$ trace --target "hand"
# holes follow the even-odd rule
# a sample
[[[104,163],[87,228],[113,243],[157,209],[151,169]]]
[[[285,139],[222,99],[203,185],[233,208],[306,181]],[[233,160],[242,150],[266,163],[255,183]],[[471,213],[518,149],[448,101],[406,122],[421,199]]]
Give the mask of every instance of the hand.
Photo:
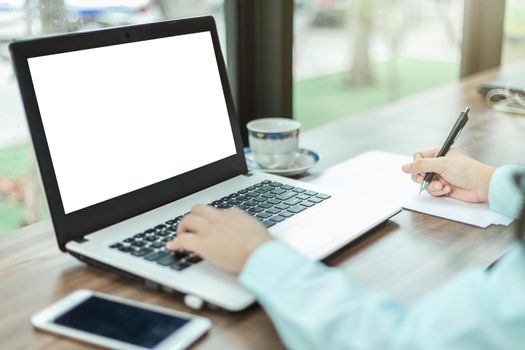
[[[207,205],[195,205],[189,214],[185,215],[178,226],[176,238],[172,241],[167,243],[167,248],[171,250],[179,250],[183,249],[192,251],[227,271],[238,274],[241,270],[248,258],[255,249],[272,238],[260,222],[236,208],[224,210],[219,210]]]
[[[436,174],[426,190],[433,196],[447,196],[469,202],[486,202],[488,199],[488,191],[491,179],[495,168],[475,160],[464,155],[456,150],[451,148],[445,157],[435,158],[440,150],[432,149],[415,153],[413,163],[403,165],[402,170],[406,173],[412,174],[412,179],[418,183],[422,183],[427,172],[435,172]]]

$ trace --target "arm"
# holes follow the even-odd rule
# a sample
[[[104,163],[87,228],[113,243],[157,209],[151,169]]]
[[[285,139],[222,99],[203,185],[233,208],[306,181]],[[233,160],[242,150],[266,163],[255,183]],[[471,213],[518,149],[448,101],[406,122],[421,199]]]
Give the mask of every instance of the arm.
[[[512,178],[513,174],[520,171],[525,171],[525,166],[515,165],[506,165],[496,169],[492,177],[490,184],[488,198],[490,209],[503,215],[514,218],[517,218],[523,202],[522,194],[518,190]]]
[[[255,294],[259,302],[268,313],[287,347],[291,349],[387,349],[403,321],[405,314],[405,307],[381,295],[363,290],[348,279],[344,272],[311,261],[279,241],[273,240],[258,248],[248,260],[240,275],[240,282]]]
[[[519,245],[514,247],[490,273],[480,269],[463,274],[418,301],[409,309],[384,296],[362,289],[352,283],[342,271],[330,268],[309,260],[278,241],[271,241],[263,245],[251,255],[240,275],[240,282],[254,293],[273,321],[286,346],[291,349],[358,349],[363,350],[460,349],[513,349],[522,348],[517,344],[525,344],[525,273],[525,250]]]

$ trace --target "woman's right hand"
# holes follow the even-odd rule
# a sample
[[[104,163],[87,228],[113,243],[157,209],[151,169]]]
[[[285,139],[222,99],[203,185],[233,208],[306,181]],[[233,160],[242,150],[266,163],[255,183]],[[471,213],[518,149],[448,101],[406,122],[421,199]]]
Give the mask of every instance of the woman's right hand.
[[[437,158],[438,149],[432,149],[414,153],[413,162],[408,164],[403,165],[402,170],[406,173],[411,174],[414,181],[418,183],[423,182],[426,173],[431,172],[437,173],[436,174],[426,190],[433,196],[447,196],[469,202],[487,202],[490,182],[495,168],[485,164],[466,156],[454,149],[450,149],[446,156]]]

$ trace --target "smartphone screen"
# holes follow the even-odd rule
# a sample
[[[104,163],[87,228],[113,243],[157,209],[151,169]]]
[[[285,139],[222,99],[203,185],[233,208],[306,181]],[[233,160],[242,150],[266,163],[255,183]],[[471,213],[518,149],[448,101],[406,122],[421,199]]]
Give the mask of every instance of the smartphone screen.
[[[53,320],[54,323],[60,325],[110,338],[146,348],[153,348],[165,339],[189,322],[189,320],[133,306],[115,301],[104,299],[96,296],[92,296]]]

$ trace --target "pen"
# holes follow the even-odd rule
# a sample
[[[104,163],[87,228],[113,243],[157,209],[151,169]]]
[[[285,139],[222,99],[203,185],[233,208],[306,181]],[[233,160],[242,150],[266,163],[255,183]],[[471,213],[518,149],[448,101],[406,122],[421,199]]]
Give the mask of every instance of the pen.
[[[442,157],[446,155],[451,147],[459,136],[462,130],[466,124],[468,120],[468,114],[471,108],[467,107],[464,112],[461,112],[456,121],[453,127],[444,143],[436,157]],[[426,190],[429,184],[432,180],[435,174],[436,173],[430,172],[425,175],[424,180],[421,185],[419,194],[420,193],[425,190]]]

